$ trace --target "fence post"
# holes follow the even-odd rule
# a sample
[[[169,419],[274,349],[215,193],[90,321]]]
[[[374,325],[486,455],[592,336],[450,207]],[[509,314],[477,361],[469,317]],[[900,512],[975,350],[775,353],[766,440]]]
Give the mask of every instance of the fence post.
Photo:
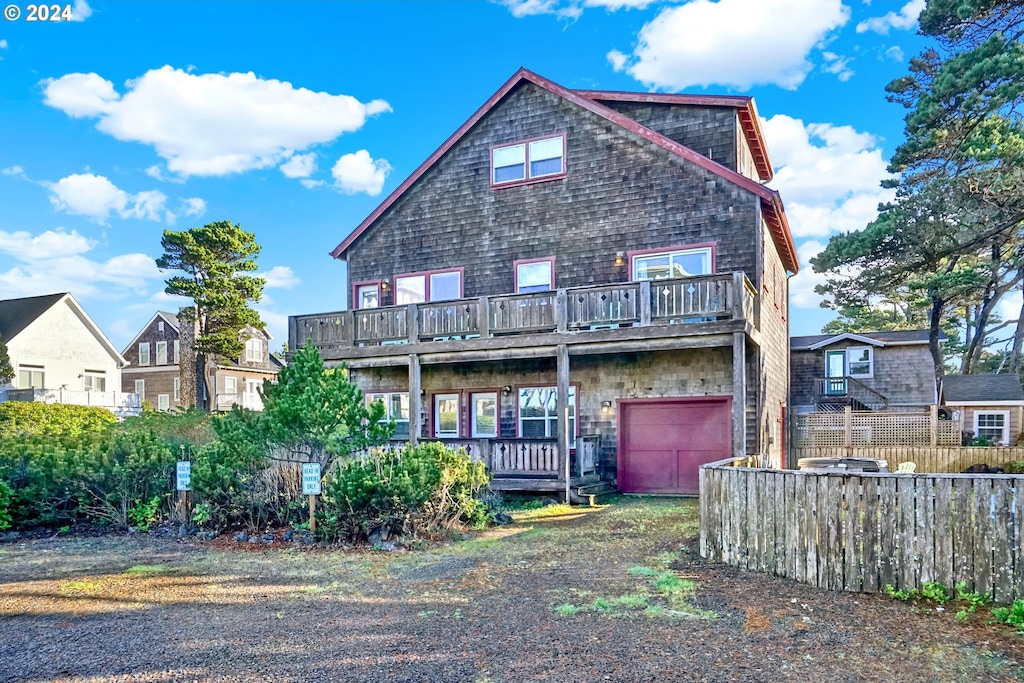
[[[639,323],[641,327],[646,327],[651,325],[651,283],[648,279],[640,282],[639,292],[640,302]]]
[[[938,446],[938,406],[934,404],[930,406],[930,443],[932,447]]]
[[[415,304],[409,304],[407,308],[407,323],[408,343],[415,344],[419,342],[419,307]]]
[[[489,299],[485,296],[477,299],[477,318],[478,332],[481,338],[490,338]]]
[[[852,407],[848,404],[844,409],[844,444],[845,448],[850,449],[852,448]]]
[[[566,289],[557,289],[555,299],[555,323],[557,332],[564,332],[567,330],[568,318],[568,297]]]

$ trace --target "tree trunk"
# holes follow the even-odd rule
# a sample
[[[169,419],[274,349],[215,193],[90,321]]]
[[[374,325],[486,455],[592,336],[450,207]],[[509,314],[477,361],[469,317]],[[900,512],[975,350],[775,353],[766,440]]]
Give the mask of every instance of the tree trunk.
[[[1009,372],[1019,374],[1021,367],[1021,362],[1022,346],[1024,346],[1024,302],[1022,305],[1018,318],[1010,360]]]
[[[938,295],[933,289],[930,293],[931,304],[929,334],[929,350],[932,356],[937,387],[940,383],[944,374],[944,360],[941,349],[939,340],[941,332],[940,324],[946,301]]]

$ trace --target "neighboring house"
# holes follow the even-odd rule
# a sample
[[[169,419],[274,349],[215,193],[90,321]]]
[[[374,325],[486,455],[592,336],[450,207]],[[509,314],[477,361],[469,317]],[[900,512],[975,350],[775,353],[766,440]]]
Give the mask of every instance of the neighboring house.
[[[943,406],[952,411],[952,417],[960,420],[963,430],[970,433],[976,438],[980,437],[988,439],[993,445],[1014,446],[1018,444],[1022,428],[1022,416],[1024,412],[1024,393],[1019,376],[1015,374],[982,374],[978,375],[952,375],[943,377],[941,389]]]
[[[756,110],[751,98],[569,90],[522,68],[378,207],[331,254],[346,262],[351,311],[290,317],[289,348],[293,351],[311,339],[329,364],[344,363],[369,400],[382,400],[401,437],[438,439],[465,446],[491,468],[494,488],[562,491],[604,480],[634,492],[696,493],[698,464],[747,453],[781,466],[788,373],[788,274],[799,269],[796,252],[779,194],[761,185],[773,176]]]
[[[131,392],[120,392],[122,369],[127,362],[69,293],[58,293],[50,295],[0,301],[0,335],[8,349],[15,376],[11,385],[0,389],[1,399],[12,400],[99,406],[110,410],[121,417],[138,413],[140,405],[138,396]]]
[[[132,365],[122,373],[122,385],[125,391],[131,390],[137,393],[157,410],[163,411],[185,407],[181,401],[179,362],[182,357],[179,320],[174,313],[158,312],[142,329],[123,351],[124,355]],[[217,359],[210,386],[214,394],[210,403],[214,411],[228,411],[235,404],[256,410],[262,410],[262,401],[257,390],[262,384],[263,379],[274,379],[282,363],[269,352],[270,333],[250,328],[247,332],[246,348],[237,360]]]
[[[847,405],[858,411],[881,411],[922,410],[938,403],[938,395],[934,365],[928,346],[929,331],[925,330],[847,333],[794,337],[790,339],[790,400],[797,414],[842,411]]]

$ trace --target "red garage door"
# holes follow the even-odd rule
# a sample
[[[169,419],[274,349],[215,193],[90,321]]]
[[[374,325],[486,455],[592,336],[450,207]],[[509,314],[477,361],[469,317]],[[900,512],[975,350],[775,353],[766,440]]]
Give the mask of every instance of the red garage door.
[[[731,457],[731,397],[694,399],[660,399],[653,401],[621,401],[619,414],[618,485],[623,492],[675,494],[699,494],[698,469],[701,464]]]

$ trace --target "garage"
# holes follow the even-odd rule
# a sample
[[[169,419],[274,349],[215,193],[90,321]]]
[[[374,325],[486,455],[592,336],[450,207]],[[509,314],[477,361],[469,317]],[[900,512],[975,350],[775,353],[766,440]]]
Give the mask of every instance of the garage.
[[[701,464],[731,457],[731,397],[707,397],[686,399],[625,400],[619,401],[618,487],[622,492],[695,495],[699,493],[698,472]]]

